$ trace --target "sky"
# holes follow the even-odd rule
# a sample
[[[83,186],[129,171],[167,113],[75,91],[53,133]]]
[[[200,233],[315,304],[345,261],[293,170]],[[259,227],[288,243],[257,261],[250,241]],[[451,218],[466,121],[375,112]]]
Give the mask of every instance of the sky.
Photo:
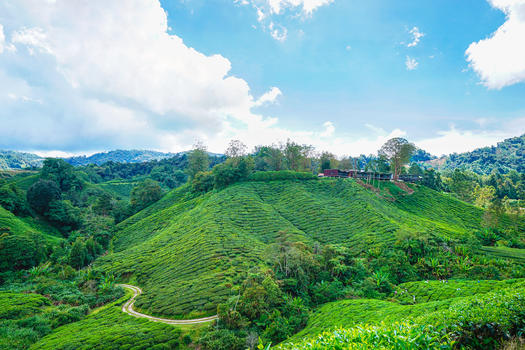
[[[91,153],[115,149],[149,149],[174,152],[184,151],[200,140],[213,152],[223,152],[231,139],[239,139],[251,147],[293,140],[341,156],[374,153],[390,137],[404,137],[434,155],[468,151],[525,133],[525,0],[369,0],[41,0],[1,0],[0,5],[0,149],[27,151],[54,156]]]

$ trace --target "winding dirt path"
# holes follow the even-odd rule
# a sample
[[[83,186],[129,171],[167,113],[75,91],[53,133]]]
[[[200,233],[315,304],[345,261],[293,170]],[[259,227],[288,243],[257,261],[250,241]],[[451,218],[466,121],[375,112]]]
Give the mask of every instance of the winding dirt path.
[[[132,316],[139,318],[145,318],[152,321],[166,324],[177,325],[183,325],[205,323],[218,319],[217,315],[212,316],[198,319],[178,320],[160,318],[140,313],[134,310],[133,311],[133,307],[136,297],[140,295],[142,292],[141,288],[134,286],[126,284],[119,284],[117,285],[130,290],[135,294],[122,306],[122,311]]]

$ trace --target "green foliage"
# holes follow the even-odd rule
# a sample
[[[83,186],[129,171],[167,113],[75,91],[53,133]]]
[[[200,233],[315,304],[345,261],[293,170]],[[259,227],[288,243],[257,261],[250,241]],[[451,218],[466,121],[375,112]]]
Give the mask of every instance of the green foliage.
[[[214,186],[219,189],[223,188],[229,185],[247,178],[253,170],[254,166],[254,162],[252,157],[246,156],[245,157],[231,158],[227,160],[223,163],[217,165],[213,168],[212,173],[214,177]]]
[[[139,285],[145,290],[134,305],[150,314],[172,317],[190,317],[189,313],[210,315],[215,313],[217,304],[225,303],[243,283],[250,268],[267,263],[266,251],[275,242],[279,232],[284,231],[291,235],[294,241],[302,241],[317,257],[330,244],[346,247],[346,253],[334,253],[326,260],[337,259],[321,269],[332,271],[329,276],[322,275],[314,283],[317,293],[306,292],[320,301],[338,297],[334,276],[346,287],[356,290],[345,290],[344,295],[384,297],[390,293],[391,285],[417,279],[470,275],[479,278],[497,273],[501,276],[518,276],[524,271],[519,265],[470,259],[477,267],[464,273],[454,247],[473,240],[479,243],[473,233],[479,227],[483,210],[421,186],[413,186],[415,192],[409,195],[392,183],[385,183],[380,196],[350,179],[311,180],[253,181],[238,182],[220,191],[211,191],[201,195],[192,193],[189,186],[175,190],[147,209],[119,224],[114,241],[114,252],[100,258],[94,263]],[[380,289],[370,276],[384,267],[381,273],[388,274],[388,283],[380,283]],[[511,223],[504,220],[499,225],[503,229]],[[406,244],[414,245],[409,257]],[[315,241],[323,248],[316,251]],[[296,281],[300,287],[309,284]],[[287,291],[295,288],[291,286],[282,288]],[[389,191],[388,199],[381,196]],[[298,295],[309,303],[305,295]],[[432,268],[431,258],[437,263]],[[321,279],[330,284],[322,285]]]
[[[29,233],[25,235],[14,235],[9,232],[2,232],[0,235],[0,250],[2,253],[0,256],[0,272],[11,270],[26,269],[39,264],[46,256],[46,248],[42,236],[34,233]]]
[[[418,325],[406,322],[404,323],[383,324],[378,326],[372,325],[366,325],[350,328],[341,328],[331,331],[326,331],[314,338],[295,343],[286,344],[276,347],[280,350],[304,350],[308,349],[317,350],[339,349],[356,350],[381,349],[419,349],[423,350],[430,349],[453,349],[453,343],[444,337],[438,329],[431,325]]]
[[[445,283],[438,281],[409,283],[400,286],[392,296],[408,301],[417,300],[415,305],[401,305],[395,302],[368,299],[346,300],[326,304],[317,310],[309,320],[306,328],[289,341],[294,342],[304,337],[309,338],[328,329],[354,327],[361,328],[365,325],[379,325],[383,323],[389,327],[401,320],[414,323],[422,327],[435,326],[440,338],[452,340],[457,344],[481,349],[492,348],[508,335],[519,334],[523,331],[524,301],[523,293],[525,287],[524,280],[516,280],[507,282],[487,281],[449,281]]]
[[[255,170],[260,171],[279,171],[285,169],[286,167],[284,156],[280,148],[276,146],[256,146],[254,154]]]
[[[27,192],[27,201],[31,207],[36,212],[40,214],[46,214],[49,210],[50,203],[61,199],[61,194],[60,189],[54,181],[46,180],[39,180],[30,187]]]
[[[80,209],[72,205],[71,201],[63,200],[57,200],[50,203],[48,211],[45,214],[46,218],[53,224],[60,229],[60,231],[67,235],[68,232],[78,229],[82,224],[82,220],[81,216]]]
[[[187,156],[188,158],[188,165],[186,170],[190,178],[194,178],[197,173],[202,172],[208,170],[209,164],[209,157],[206,148],[203,144],[198,143],[194,147],[194,149],[189,152]]]
[[[199,339],[199,343],[204,349],[211,350],[245,350],[246,346],[244,338],[244,334],[238,334],[238,332],[226,329],[221,329],[219,330],[211,330],[205,333],[205,335]]]
[[[496,146],[492,146],[480,148],[473,151],[459,154],[454,153],[446,157],[444,164],[439,168],[442,170],[452,170],[458,168],[463,168],[471,170],[479,174],[489,174],[495,171],[502,173],[506,173],[512,170],[515,170],[520,173],[525,173],[525,135],[517,137],[510,138],[498,143]]]
[[[68,324],[57,329],[34,344],[31,349],[48,349],[52,350],[67,349],[151,349],[188,349],[187,343],[183,340],[189,340],[189,345],[192,341],[188,334],[200,334],[197,326],[186,329],[133,317],[125,314],[120,310],[121,306],[129,297],[128,296],[110,304],[84,318],[78,322]]]
[[[72,165],[69,164],[62,159],[52,158],[48,158],[44,161],[41,173],[41,179],[52,181],[56,183],[62,192],[67,192],[71,190],[79,190],[82,188],[82,184],[80,180],[77,176]]]
[[[440,174],[441,173],[437,172],[433,169],[428,169],[423,172],[423,178],[421,182],[421,185],[423,185],[437,191],[441,191],[444,189]]]
[[[279,171],[264,171],[256,172],[248,176],[248,181],[263,181],[286,180],[290,180],[294,179],[301,180],[310,180],[317,179],[317,176],[309,172],[300,172],[285,170]]]
[[[206,171],[202,172],[196,173],[192,180],[192,189],[194,192],[201,193],[205,193],[213,189],[215,185],[215,177],[211,171]]]
[[[85,244],[82,239],[78,237],[72,246],[69,256],[69,264],[73,267],[79,269],[87,265],[88,261],[88,251]]]
[[[30,215],[30,210],[26,198],[25,193],[18,187],[14,183],[10,183],[0,187],[0,205],[7,210],[18,216],[26,216]]]
[[[96,279],[108,277],[98,272],[89,270],[87,274],[77,274],[68,266],[53,265],[47,263],[31,269],[28,274],[20,273],[8,273],[1,276],[6,279],[0,288],[0,349],[26,349],[39,340],[61,326],[82,320],[89,310],[121,297],[123,293],[121,289],[116,289],[112,286],[103,290],[103,283],[99,283]]]
[[[131,192],[130,203],[134,211],[139,211],[159,200],[162,196],[162,189],[156,181],[150,179],[146,179],[146,180],[142,182],[135,186]]]
[[[378,152],[379,156],[389,160],[392,170],[394,174],[394,179],[397,179],[400,173],[403,166],[408,163],[412,155],[415,151],[416,147],[405,139],[401,138],[392,138],[385,143]]]

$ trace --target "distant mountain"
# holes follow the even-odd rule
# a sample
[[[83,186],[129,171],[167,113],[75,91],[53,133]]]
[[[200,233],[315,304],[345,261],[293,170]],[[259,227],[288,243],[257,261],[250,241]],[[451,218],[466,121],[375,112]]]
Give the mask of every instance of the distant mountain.
[[[65,161],[75,166],[81,166],[91,164],[101,165],[110,161],[120,163],[140,163],[155,160],[159,160],[169,158],[175,156],[177,153],[168,153],[146,150],[115,150],[110,152],[97,153],[90,156],[78,156],[67,158],[65,158]]]
[[[498,143],[496,146],[492,146],[480,148],[473,151],[459,154],[456,153],[436,159],[426,161],[425,164],[429,165],[439,170],[452,170],[458,168],[463,168],[481,174],[490,174],[494,169],[502,173],[507,173],[513,169],[521,173],[525,173],[525,134],[518,137],[510,138]]]
[[[13,151],[4,151],[0,150],[0,170],[15,169],[24,169],[34,167],[41,167],[43,162],[45,158],[39,156],[35,154]]]

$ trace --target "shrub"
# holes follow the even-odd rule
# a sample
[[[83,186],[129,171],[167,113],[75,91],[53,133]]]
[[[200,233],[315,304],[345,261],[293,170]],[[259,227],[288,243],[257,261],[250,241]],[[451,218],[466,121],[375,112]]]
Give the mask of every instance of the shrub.
[[[351,350],[380,349],[452,349],[453,343],[447,340],[436,327],[428,325],[418,325],[410,323],[395,323],[391,325],[382,324],[378,326],[366,325],[343,329],[337,329],[332,331],[324,332],[315,338],[306,340],[295,344],[286,344],[276,347],[280,350],[304,350],[308,349],[315,350],[344,349]]]
[[[215,179],[214,181],[214,176],[211,171],[208,171],[204,172],[200,172],[195,175],[192,181],[192,190],[195,192],[199,192],[204,193],[209,191],[214,188]]]
[[[262,171],[253,173],[248,176],[248,181],[262,181],[285,180],[294,179],[299,180],[310,180],[317,179],[317,176],[309,172],[300,172],[285,170],[279,171]]]
[[[54,181],[46,180],[39,180],[30,187],[27,192],[27,200],[32,209],[36,211],[37,213],[42,214],[46,213],[49,209],[50,203],[60,199],[61,197],[61,191],[57,185]]]

